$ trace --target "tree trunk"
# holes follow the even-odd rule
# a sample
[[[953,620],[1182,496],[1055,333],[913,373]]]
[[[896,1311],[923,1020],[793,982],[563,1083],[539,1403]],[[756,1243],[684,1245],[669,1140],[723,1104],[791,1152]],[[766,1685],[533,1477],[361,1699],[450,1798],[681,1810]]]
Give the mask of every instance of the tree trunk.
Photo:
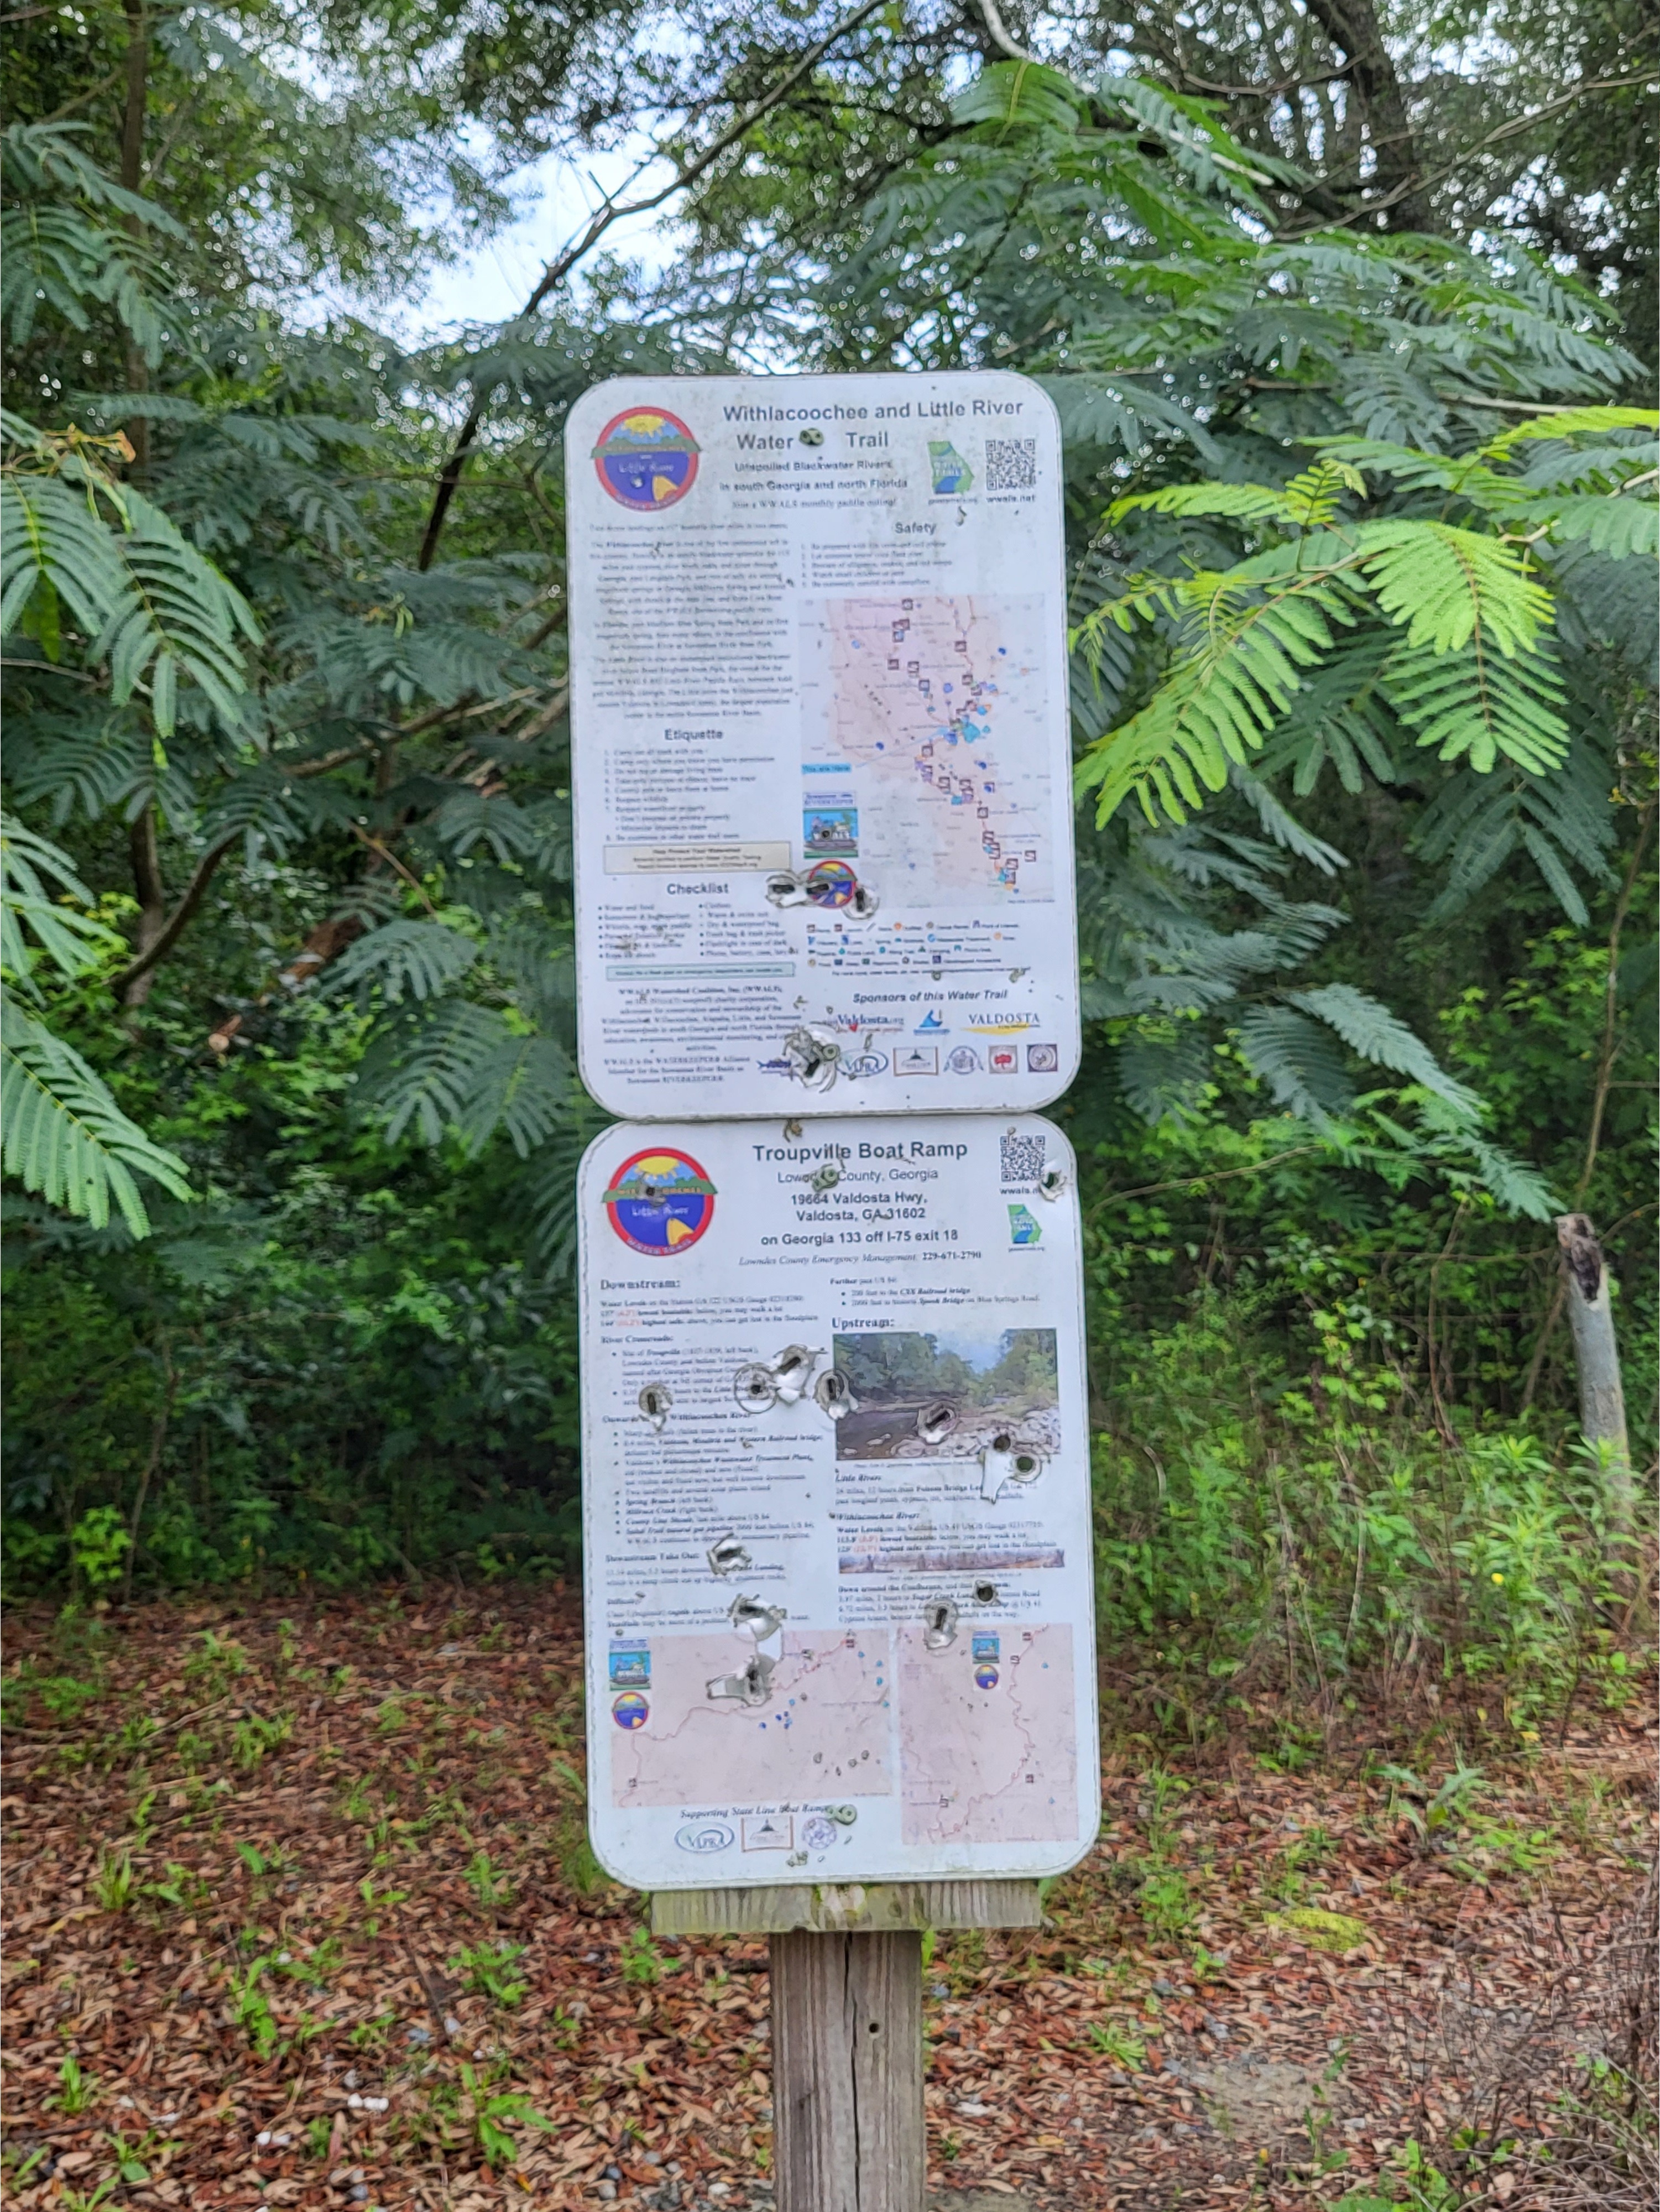
[[[1384,228],[1400,231],[1426,230],[1432,227],[1429,200],[1418,184],[1420,172],[1414,141],[1400,82],[1384,42],[1371,0],[1309,0],[1309,10],[1350,64],[1349,84],[1363,111],[1366,140],[1374,155],[1376,197],[1388,203],[1382,211]]]
[[[1608,1558],[1619,1571],[1621,1588],[1629,1595],[1634,1572],[1634,1494],[1617,1341],[1614,1324],[1608,1273],[1591,1221],[1581,1212],[1558,1216],[1555,1227],[1563,1257],[1566,1295],[1578,1380],[1581,1430],[1588,1443],[1598,1449],[1603,1475]]]
[[[128,37],[125,56],[125,88],[121,134],[120,181],[125,189],[136,193],[142,190],[150,33],[142,0],[126,0]],[[126,433],[134,454],[133,469],[143,477],[149,464],[149,418],[136,416],[128,419]],[[149,389],[149,367],[142,349],[129,341],[126,359],[126,383],[128,391],[140,394]],[[128,215],[124,222],[136,241],[142,239],[143,227],[137,216]]]
[[[161,935],[167,920],[166,892],[160,864],[155,809],[148,803],[130,828],[130,848],[135,892],[139,908],[135,952],[140,956],[147,952]],[[131,981],[123,995],[123,1003],[132,1009],[142,1006],[149,996],[155,972],[154,967]]]

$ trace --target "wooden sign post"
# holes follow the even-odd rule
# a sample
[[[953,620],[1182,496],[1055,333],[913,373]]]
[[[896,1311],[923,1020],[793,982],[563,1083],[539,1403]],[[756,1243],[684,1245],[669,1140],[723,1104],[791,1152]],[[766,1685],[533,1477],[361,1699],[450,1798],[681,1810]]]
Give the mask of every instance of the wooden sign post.
[[[653,1899],[653,1929],[657,1934],[769,1934],[771,1976],[775,2162],[778,2212],[924,2212],[927,2164],[921,2002],[921,1940],[924,1929],[1037,1927],[1041,1920],[1038,1884],[1028,1881],[866,1885],[851,1884],[663,1893]]]

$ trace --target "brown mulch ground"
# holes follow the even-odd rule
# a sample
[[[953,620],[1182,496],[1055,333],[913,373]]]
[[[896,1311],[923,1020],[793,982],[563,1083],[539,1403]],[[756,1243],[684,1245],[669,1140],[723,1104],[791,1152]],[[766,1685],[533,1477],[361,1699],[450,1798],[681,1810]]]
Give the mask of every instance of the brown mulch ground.
[[[12,1620],[6,1660],[4,2197],[15,2207],[345,2205],[470,2212],[632,2203],[677,2212],[751,2212],[770,2203],[768,1984],[763,1945],[718,1941],[649,1943],[637,1898],[599,1877],[582,1844],[581,1626],[570,1598],[519,1589],[469,1597],[132,1607],[105,1618],[102,1651],[73,1648],[47,1615]],[[1457,2118],[1473,2022],[1489,2040],[1535,2018],[1548,1984],[1558,2044],[1590,2047],[1598,2032],[1596,1967],[1653,1853],[1655,1732],[1647,1717],[1584,1715],[1523,1762],[1484,1760],[1487,1785],[1444,1849],[1426,1850],[1370,1770],[1364,1716],[1316,1764],[1287,1773],[1237,1741],[1183,1758],[1132,1739],[1108,1758],[1103,1837],[1086,1863],[1051,1892],[1043,1931],[941,1937],[926,1968],[931,2180],[942,2206],[1078,2208],[1328,2204]],[[1313,1948],[1277,1915],[1309,1907],[1353,1916],[1365,1936],[1346,1953]],[[1419,1766],[1450,1765],[1448,1732]]]

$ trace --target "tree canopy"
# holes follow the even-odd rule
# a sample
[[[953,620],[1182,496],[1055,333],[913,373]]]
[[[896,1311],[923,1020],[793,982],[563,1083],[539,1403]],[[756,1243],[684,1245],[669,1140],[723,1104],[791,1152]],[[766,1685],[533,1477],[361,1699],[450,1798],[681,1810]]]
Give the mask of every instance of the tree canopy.
[[[610,374],[999,366],[1041,379],[1064,426],[1089,1063],[1066,1109],[1090,1160],[1104,1327],[1234,1284],[1308,1357],[1310,1252],[1377,1300],[1360,1332],[1412,1390],[1509,1417],[1562,1378],[1536,1223],[1584,1201],[1641,1248],[1637,1144],[1654,750],[1653,26],[1620,7],[1377,11],[1368,0],[1024,13],[974,6],[533,9],[512,5],[25,10],[13,25],[4,165],[5,1093],[9,1243],[34,1378],[19,1402],[24,1571],[68,1572],[86,1512],[115,1504],[149,1573],[236,1574],[263,1556],[347,1575],[466,1547],[562,1559],[573,1541],[574,1382],[567,1308],[574,1161],[602,1118],[574,1071],[562,424],[574,398]],[[638,151],[640,183],[601,203],[508,321],[419,337],[423,274],[501,228],[526,159]],[[618,216],[659,205],[676,249],[661,270],[608,250]],[[125,1346],[123,1378],[64,1396],[78,1342]],[[1216,1212],[1225,1187],[1247,1249],[1230,1258]]]

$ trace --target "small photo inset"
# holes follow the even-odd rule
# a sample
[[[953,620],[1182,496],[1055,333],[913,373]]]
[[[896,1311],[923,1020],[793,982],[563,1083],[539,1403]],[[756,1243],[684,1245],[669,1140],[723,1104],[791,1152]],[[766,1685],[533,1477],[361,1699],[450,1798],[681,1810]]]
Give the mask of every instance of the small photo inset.
[[[952,1327],[932,1331],[837,1334],[834,1339],[834,1364],[846,1379],[857,1406],[836,1423],[838,1460],[976,1460],[1004,1434],[1047,1458],[1061,1449],[1056,1334],[1053,1329],[1012,1328],[981,1340]]]
[[[814,806],[803,810],[803,848],[808,864],[819,858],[856,856],[858,850],[858,808]]]

